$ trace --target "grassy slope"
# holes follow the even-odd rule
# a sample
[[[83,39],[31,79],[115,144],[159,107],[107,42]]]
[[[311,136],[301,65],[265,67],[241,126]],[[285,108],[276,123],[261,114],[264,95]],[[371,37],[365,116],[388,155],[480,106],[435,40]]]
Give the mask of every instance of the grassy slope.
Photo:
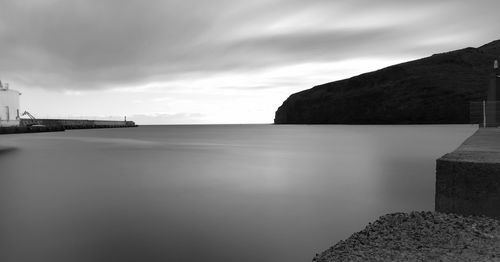
[[[500,40],[478,48],[470,48],[434,55],[430,57],[392,66],[386,68],[347,79],[325,84],[291,95],[276,112],[275,123],[280,124],[386,124],[447,123],[468,123],[468,102],[482,100],[486,98],[489,81],[492,70],[492,61],[500,55]]]

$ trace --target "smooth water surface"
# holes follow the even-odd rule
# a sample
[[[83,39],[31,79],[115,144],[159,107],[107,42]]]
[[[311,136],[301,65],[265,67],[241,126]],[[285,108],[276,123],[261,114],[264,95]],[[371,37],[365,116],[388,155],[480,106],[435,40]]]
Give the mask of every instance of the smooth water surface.
[[[148,126],[124,129],[75,130],[58,133],[0,135],[0,262],[59,261],[105,262],[122,261],[274,261],[310,261],[314,254],[360,230],[369,222],[386,213],[416,210],[434,210],[435,159],[453,150],[477,129],[472,125],[434,126],[335,126],[214,125],[210,126]]]

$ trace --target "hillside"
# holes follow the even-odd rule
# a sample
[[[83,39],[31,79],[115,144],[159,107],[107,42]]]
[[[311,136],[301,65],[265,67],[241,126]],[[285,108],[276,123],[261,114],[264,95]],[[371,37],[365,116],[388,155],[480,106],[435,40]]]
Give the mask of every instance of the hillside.
[[[383,69],[342,80],[324,84],[291,95],[277,110],[274,122],[278,124],[449,124],[468,123],[468,101],[481,101],[486,98],[490,75],[493,71],[492,67],[494,59],[500,58],[500,39],[478,48],[467,48],[440,54],[388,67]]]

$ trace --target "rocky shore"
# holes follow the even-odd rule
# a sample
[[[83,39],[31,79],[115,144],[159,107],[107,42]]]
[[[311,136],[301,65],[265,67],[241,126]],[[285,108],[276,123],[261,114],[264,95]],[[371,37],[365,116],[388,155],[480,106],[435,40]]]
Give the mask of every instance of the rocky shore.
[[[383,216],[373,223],[371,223],[363,230],[354,234],[344,241],[341,241],[332,247],[313,258],[314,262],[345,261],[500,261],[500,221],[485,217],[465,217],[460,215],[431,212],[413,212],[411,213],[396,213]]]

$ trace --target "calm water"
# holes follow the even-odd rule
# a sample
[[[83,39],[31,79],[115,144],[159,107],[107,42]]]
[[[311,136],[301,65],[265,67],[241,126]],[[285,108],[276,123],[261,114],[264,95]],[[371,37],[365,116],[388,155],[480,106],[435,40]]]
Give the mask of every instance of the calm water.
[[[82,130],[40,134],[6,135],[0,137],[0,262],[59,261],[106,262],[119,261],[310,261],[314,254],[360,230],[370,221],[388,212],[433,209],[435,159],[454,149],[477,129],[471,126],[317,126],[225,125],[219,126],[149,126],[127,129]]]

